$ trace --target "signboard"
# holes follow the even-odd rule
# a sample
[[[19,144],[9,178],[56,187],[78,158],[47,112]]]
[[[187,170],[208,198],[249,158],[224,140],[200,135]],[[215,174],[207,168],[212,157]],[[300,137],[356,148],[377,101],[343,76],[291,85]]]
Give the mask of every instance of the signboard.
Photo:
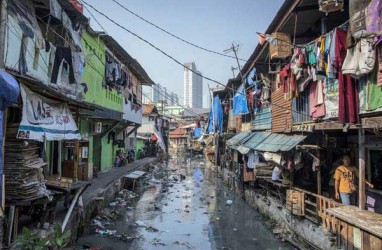
[[[49,141],[56,140],[73,140],[81,138],[79,131],[67,104],[49,99],[39,95],[33,92],[23,85],[21,85],[21,94],[23,102],[23,108],[22,121],[21,121],[18,133],[17,138],[22,139],[27,139],[41,141],[45,139]]]

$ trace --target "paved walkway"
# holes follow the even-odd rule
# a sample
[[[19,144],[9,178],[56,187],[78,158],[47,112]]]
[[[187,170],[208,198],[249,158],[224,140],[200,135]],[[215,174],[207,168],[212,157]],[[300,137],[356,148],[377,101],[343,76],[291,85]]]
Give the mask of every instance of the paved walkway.
[[[129,163],[125,167],[116,168],[112,168],[104,172],[99,172],[97,177],[90,180],[91,184],[83,194],[83,200],[85,204],[94,197],[101,191],[110,185],[110,183],[136,169],[149,163],[155,162],[158,159],[154,157],[149,157],[151,158],[146,158],[134,161],[135,162]]]

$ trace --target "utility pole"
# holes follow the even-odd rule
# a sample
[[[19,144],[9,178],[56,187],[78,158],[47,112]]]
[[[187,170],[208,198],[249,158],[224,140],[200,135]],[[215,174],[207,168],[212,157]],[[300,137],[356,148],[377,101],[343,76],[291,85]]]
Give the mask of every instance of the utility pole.
[[[241,75],[241,80],[244,81],[242,73],[240,63],[239,65],[239,60],[237,56],[237,51],[239,47],[239,45],[234,45],[234,44],[233,42],[231,48],[225,50],[222,52],[227,53],[233,51],[236,59],[239,71],[240,77]]]
[[[236,67],[231,66],[231,70],[233,74],[233,78],[235,78],[235,70],[239,69]]]

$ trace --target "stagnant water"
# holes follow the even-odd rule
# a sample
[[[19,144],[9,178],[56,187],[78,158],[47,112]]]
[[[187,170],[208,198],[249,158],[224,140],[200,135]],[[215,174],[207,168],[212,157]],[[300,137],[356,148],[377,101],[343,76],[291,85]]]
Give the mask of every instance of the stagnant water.
[[[116,230],[118,234],[124,233],[133,239],[126,241],[118,240],[114,238],[100,235],[95,233],[83,236],[77,242],[78,249],[86,249],[82,247],[95,247],[99,249],[130,249],[134,250],[159,249],[271,249],[294,249],[289,245],[279,240],[269,231],[261,220],[261,216],[235,193],[228,189],[214,173],[214,171],[205,166],[204,159],[194,159],[185,163],[179,163],[171,160],[168,165],[163,167],[167,173],[163,175],[171,180],[175,177],[179,181],[171,181],[163,185],[159,180],[155,181],[145,190],[132,206],[118,209],[120,216],[108,226],[109,229]],[[186,175],[186,179],[180,180],[178,173]],[[227,206],[227,200],[231,200],[232,204]]]

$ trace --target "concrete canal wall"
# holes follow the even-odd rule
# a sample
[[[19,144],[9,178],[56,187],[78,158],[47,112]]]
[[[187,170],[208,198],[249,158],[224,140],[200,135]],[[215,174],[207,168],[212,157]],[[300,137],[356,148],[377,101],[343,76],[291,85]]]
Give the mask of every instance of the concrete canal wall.
[[[324,250],[336,249],[335,238],[328,233],[324,231],[324,229],[308,220],[291,214],[280,202],[280,201],[272,197],[265,195],[262,189],[256,189],[248,187],[243,190],[243,188],[239,181],[235,180],[233,172],[225,168],[219,170],[219,174],[225,184],[238,193],[243,196],[246,202],[250,205],[266,218],[272,221],[275,221],[282,225],[283,229],[292,234],[291,238],[294,238],[302,248],[308,242],[318,249],[326,249]]]

